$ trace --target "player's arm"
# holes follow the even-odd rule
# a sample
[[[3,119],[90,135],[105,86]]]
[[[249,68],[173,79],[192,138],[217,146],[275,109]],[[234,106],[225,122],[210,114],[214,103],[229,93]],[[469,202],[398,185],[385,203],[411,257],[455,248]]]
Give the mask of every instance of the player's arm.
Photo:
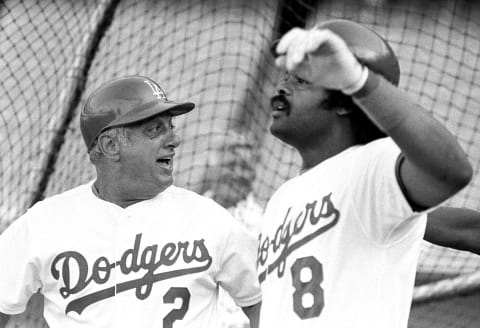
[[[0,313],[0,328],[2,328],[6,327],[7,324],[9,320],[10,316],[10,315],[5,314],[1,312]]]
[[[480,212],[463,208],[441,207],[428,214],[427,223],[424,239],[431,243],[446,247],[472,252],[480,255]]]
[[[259,326],[259,318],[261,306],[261,302],[251,306],[243,307],[242,306],[242,310],[248,318],[250,323],[250,327],[253,328],[258,328]]]
[[[409,202],[418,209],[427,208],[437,205],[459,191],[469,183],[473,175],[473,171],[465,153],[459,145],[455,137],[424,109],[412,102],[406,94],[376,74],[369,72],[369,76],[365,86],[353,96],[354,100],[376,124],[392,138],[405,156],[398,169],[398,179]]]
[[[398,170],[399,181],[409,202],[420,209],[437,205],[457,192],[468,184],[472,177],[473,171],[465,153],[459,145],[455,137],[425,110],[415,103],[402,91],[388,82],[382,77],[370,71],[358,61],[346,44],[339,36],[328,30],[315,29],[308,31],[296,28],[283,36],[276,49],[279,56],[276,60],[277,65],[317,85],[327,89],[340,90],[348,95],[352,95],[354,101],[378,127],[390,136],[399,147],[404,155],[404,159]]]

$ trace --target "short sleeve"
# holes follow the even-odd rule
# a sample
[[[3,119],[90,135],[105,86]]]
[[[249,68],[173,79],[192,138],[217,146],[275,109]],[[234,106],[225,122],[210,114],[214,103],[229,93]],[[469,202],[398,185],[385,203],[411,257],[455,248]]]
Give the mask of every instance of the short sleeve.
[[[28,225],[27,217],[23,216],[11,224],[0,236],[0,312],[11,315],[23,312],[29,299],[41,286],[37,267],[34,263],[32,252],[31,237]]]
[[[244,307],[253,305],[261,301],[261,291],[256,268],[257,240],[255,236],[249,232],[236,221],[230,231],[225,243],[221,262],[220,263],[220,270],[217,276],[217,281],[229,294],[238,306]]]
[[[422,213],[415,213],[402,191],[396,176],[396,167],[401,151],[391,138],[384,138],[372,142],[360,148],[355,157],[350,178],[351,185],[350,192],[358,219],[368,235],[377,242],[386,243],[394,241],[409,233],[417,225],[416,218],[420,217]]]

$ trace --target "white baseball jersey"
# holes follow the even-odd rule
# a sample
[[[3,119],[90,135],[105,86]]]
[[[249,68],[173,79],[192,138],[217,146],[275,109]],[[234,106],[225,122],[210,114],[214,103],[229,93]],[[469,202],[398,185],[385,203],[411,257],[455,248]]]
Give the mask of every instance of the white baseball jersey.
[[[251,306],[262,300],[256,269],[256,237],[250,234],[224,209],[211,200],[173,185],[152,199],[137,203],[124,209],[116,205],[97,198],[92,192],[90,183],[38,203],[0,235],[0,312],[15,314],[23,311],[30,296],[39,288],[45,299],[44,315],[50,327],[147,327],[151,328],[184,327],[215,327],[218,292],[220,285],[232,296],[238,306]]]
[[[395,174],[395,165],[400,151],[391,139],[381,139],[362,146],[351,147],[282,185],[269,201],[263,220],[259,239],[258,268],[263,294],[261,318],[261,327],[384,328],[406,327],[409,313],[420,243],[423,237],[426,223],[426,215],[413,212],[399,187]]]

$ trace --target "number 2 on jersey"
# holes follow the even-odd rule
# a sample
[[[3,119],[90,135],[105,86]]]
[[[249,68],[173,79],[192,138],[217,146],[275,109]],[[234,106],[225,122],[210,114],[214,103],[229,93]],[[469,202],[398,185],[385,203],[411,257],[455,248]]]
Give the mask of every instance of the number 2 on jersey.
[[[292,280],[292,284],[295,290],[293,294],[293,302],[294,312],[302,319],[306,319],[319,316],[324,306],[324,293],[321,284],[323,281],[323,268],[321,263],[313,256],[298,258],[291,267]],[[302,277],[302,275],[307,275],[308,271],[310,274],[308,278]],[[309,301],[308,305],[304,304]]]
[[[181,298],[182,302],[180,309],[174,309],[165,316],[163,320],[163,328],[172,328],[174,321],[183,319],[189,307],[190,293],[188,289],[183,287],[171,287],[168,291],[163,297],[164,303],[169,303],[173,304],[177,298]]]

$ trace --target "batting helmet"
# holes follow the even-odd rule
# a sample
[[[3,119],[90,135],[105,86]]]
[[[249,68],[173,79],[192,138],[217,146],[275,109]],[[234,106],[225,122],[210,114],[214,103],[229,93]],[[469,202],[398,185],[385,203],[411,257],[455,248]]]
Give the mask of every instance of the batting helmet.
[[[373,30],[353,21],[342,19],[331,19],[323,22],[317,25],[318,28],[330,30],[342,38],[360,63],[364,65],[374,72],[381,75],[393,84],[398,86],[400,75],[400,67],[396,56],[392,49],[386,40]]]
[[[192,110],[195,106],[192,102],[180,103],[168,100],[165,93],[158,83],[149,78],[141,76],[128,76],[112,80],[104,84],[94,91],[88,98],[81,112],[80,119],[80,127],[88,152],[93,148],[94,142],[100,133],[111,127],[122,126],[137,122],[154,116],[161,113],[166,112],[174,116],[183,114]]]
[[[393,84],[398,86],[400,75],[400,67],[396,56],[392,49],[386,40],[373,30],[353,21],[340,19],[336,19],[326,21],[318,25],[318,28],[328,29],[338,35],[344,40],[359,62],[360,62],[374,72],[381,75]]]

